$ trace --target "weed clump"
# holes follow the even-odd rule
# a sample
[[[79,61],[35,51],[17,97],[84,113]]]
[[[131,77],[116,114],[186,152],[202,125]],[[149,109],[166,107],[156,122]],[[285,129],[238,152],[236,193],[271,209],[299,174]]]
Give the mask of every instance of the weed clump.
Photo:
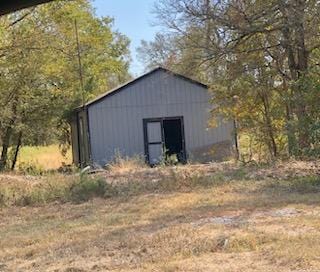
[[[75,202],[80,202],[87,201],[92,198],[97,197],[102,197],[102,198],[106,196],[109,188],[111,189],[111,186],[107,184],[107,182],[101,178],[93,178],[89,176],[86,174],[81,174],[79,180],[79,181],[73,183],[70,187],[70,199]]]

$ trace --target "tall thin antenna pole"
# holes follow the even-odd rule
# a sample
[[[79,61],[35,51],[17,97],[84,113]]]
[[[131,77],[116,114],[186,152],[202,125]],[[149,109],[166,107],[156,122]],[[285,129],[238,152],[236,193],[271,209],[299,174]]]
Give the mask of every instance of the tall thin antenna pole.
[[[78,29],[77,21],[76,18],[74,22],[75,24],[75,31],[76,37],[77,49],[77,53],[79,68],[79,73],[80,83],[82,98],[82,106],[85,107],[85,93],[83,79],[82,63],[81,58],[80,44],[79,40]]]
[[[210,16],[210,0],[205,0],[205,16],[207,21],[206,26],[206,51],[207,51],[206,53],[209,57],[210,53],[209,47],[210,45],[210,36],[211,32],[210,19],[209,14]]]

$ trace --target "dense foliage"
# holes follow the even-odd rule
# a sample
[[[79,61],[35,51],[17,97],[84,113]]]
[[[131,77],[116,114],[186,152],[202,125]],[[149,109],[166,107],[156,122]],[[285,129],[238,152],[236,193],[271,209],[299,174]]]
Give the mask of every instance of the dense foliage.
[[[228,0],[219,1],[211,0],[161,0],[156,3],[155,13],[166,31],[160,32],[152,42],[142,42],[139,52],[140,57],[147,66],[164,65],[174,70],[208,83],[212,90],[216,107],[212,110],[213,118],[222,114],[227,118],[236,119],[239,136],[248,139],[242,149],[242,158],[245,154],[262,153],[264,158],[273,158],[281,156],[320,156],[320,110],[319,106],[320,96],[319,66],[320,42],[320,6],[319,1],[295,0],[250,1]]]
[[[89,0],[78,0],[76,1],[55,1],[49,4],[11,14],[0,18],[0,146],[2,146],[2,152],[0,160],[0,170],[10,166],[8,162],[12,161],[13,168],[21,144],[28,144],[39,145],[55,142],[68,143],[69,135],[68,116],[73,108],[128,79],[129,51],[128,52],[129,39],[112,29],[113,22],[111,18],[100,18],[96,16]],[[79,44],[77,42],[76,29],[78,33]],[[83,83],[81,87],[81,76]]]

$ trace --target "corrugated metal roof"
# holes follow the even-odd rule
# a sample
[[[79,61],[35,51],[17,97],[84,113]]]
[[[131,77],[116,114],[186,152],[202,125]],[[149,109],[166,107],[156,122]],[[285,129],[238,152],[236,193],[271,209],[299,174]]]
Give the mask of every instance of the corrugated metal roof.
[[[94,99],[88,102],[84,105],[86,107],[96,103],[103,99],[115,94],[123,90],[128,86],[148,76],[157,71],[161,70],[167,73],[169,73],[177,77],[179,77],[192,83],[195,84],[199,85],[205,88],[208,88],[208,86],[200,82],[187,77],[172,71],[166,68],[162,67],[158,67],[140,76],[121,85],[104,93],[100,95]],[[83,105],[78,107],[74,110],[79,110],[83,109]]]

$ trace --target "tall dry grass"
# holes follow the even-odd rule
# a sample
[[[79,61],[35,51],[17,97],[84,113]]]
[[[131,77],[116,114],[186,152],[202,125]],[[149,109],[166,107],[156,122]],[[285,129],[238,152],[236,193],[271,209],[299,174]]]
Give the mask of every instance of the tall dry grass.
[[[237,187],[243,187],[263,183],[263,190],[269,194],[304,193],[316,192],[320,191],[320,176],[314,168],[306,169],[299,174],[294,169],[283,171],[284,167],[277,172],[277,167],[240,167],[236,165],[220,164],[213,165],[212,169],[210,165],[192,165],[150,168],[146,166],[139,160],[125,159],[121,158],[109,166],[109,170],[90,175],[80,172],[68,175],[57,174],[29,177],[5,175],[0,176],[0,205],[14,205],[23,206],[44,204],[56,201],[61,203],[70,202],[82,202],[94,198],[127,198],[152,193],[164,194],[205,189],[211,190],[224,187],[231,189]]]
[[[40,177],[33,177],[29,179],[22,180],[16,179],[12,176],[8,175],[0,177],[0,206],[27,206],[42,205],[54,202],[64,203],[67,202],[75,202],[77,203],[85,201],[95,197],[104,197],[108,190],[108,184],[102,178],[83,174],[67,175],[56,174]]]
[[[55,170],[59,168],[64,165],[68,165],[72,163],[72,157],[71,150],[68,150],[66,156],[63,156],[60,151],[58,145],[51,145],[47,146],[26,146],[22,147],[18,158],[17,165],[17,170],[24,171],[28,170],[32,171],[32,169],[39,171]]]
[[[131,157],[123,156],[119,153],[118,152],[110,163],[106,165],[106,169],[111,173],[115,175],[121,175],[143,170],[147,168],[148,166],[146,165],[145,160],[142,156],[135,156]]]

